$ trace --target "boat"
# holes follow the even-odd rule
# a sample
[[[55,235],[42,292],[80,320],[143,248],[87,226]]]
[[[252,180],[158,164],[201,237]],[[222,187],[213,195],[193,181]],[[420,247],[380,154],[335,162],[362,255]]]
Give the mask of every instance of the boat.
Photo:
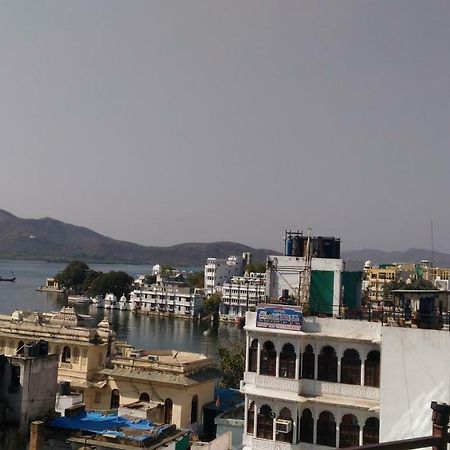
[[[9,278],[1,277],[0,275],[0,281],[11,282],[15,282],[16,278],[17,277],[15,277],[13,272],[10,273],[12,273],[12,277],[7,277]]]
[[[82,295],[70,295],[72,296],[68,296],[68,302],[71,303],[82,304],[91,303],[91,299],[89,297]]]

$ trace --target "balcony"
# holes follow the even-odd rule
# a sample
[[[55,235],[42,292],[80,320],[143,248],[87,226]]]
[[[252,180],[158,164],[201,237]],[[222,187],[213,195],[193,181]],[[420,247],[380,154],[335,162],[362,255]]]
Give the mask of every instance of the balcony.
[[[245,372],[244,377],[244,383],[247,384],[252,385],[256,388],[265,389],[272,389],[279,392],[282,391],[296,394],[299,395],[302,380],[282,378],[271,376],[259,375],[253,372]]]

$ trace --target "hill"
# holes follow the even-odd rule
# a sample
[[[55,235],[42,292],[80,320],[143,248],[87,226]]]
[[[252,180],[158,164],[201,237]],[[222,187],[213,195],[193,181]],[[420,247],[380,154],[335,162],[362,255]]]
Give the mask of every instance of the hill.
[[[130,242],[115,240],[95,232],[87,228],[69,224],[47,217],[39,219],[26,219],[17,217],[10,213],[0,209],[0,259],[40,259],[54,261],[66,261],[77,259],[93,262],[154,263],[198,267],[204,265],[207,257],[226,257],[230,255],[239,255],[245,252],[251,252],[255,261],[264,261],[267,255],[278,253],[267,249],[255,249],[239,243],[231,242],[196,243],[186,243],[167,247],[143,246]]]
[[[418,263],[422,260],[431,260],[431,250],[412,248],[405,251],[394,251],[390,252],[373,249],[367,249],[348,251],[343,252],[343,257],[347,259],[365,261],[370,260],[373,264],[401,262],[408,263]],[[448,254],[434,251],[433,256],[433,265],[435,266],[450,267],[450,255]]]

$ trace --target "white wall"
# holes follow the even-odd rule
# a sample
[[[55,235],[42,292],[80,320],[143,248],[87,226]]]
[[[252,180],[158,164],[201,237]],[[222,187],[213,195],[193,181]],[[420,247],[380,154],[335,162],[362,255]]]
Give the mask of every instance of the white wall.
[[[450,403],[450,333],[445,331],[388,327],[382,328],[381,386],[380,415],[380,441],[426,436],[432,434],[430,402],[434,401]]]

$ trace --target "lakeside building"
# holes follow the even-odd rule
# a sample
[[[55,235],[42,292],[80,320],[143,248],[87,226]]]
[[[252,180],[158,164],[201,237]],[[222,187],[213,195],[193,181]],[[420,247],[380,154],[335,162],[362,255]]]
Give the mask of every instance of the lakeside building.
[[[286,302],[298,303],[301,296],[302,288],[307,287],[308,306],[311,312],[332,315],[339,315],[342,307],[357,308],[361,307],[361,299],[363,264],[358,261],[344,261],[340,256],[340,239],[333,237],[305,237],[299,232],[286,232],[285,241],[285,255],[277,256],[268,256],[267,260],[266,285],[267,302],[277,302],[281,299]]]
[[[220,291],[224,283],[230,282],[231,278],[235,276],[243,276],[245,268],[251,261],[251,253],[244,253],[241,258],[234,256],[230,256],[227,258],[207,258],[207,262],[204,271],[204,284],[205,292],[208,296],[217,291]]]
[[[46,342],[41,341],[30,345],[25,348],[17,355],[0,355],[0,446],[3,450],[15,450],[25,447],[29,432],[29,421],[50,417],[54,411],[57,386],[57,368],[58,364],[56,355],[48,355]]]
[[[177,284],[163,284],[156,283],[149,285],[143,285],[138,289],[133,290],[130,294],[130,304],[132,309],[150,313],[169,313],[184,317],[197,317],[200,313],[203,305],[204,297],[204,290],[195,288],[192,292],[190,287]]]
[[[244,379],[241,383],[241,390],[245,395],[245,411],[243,444],[245,449],[263,450],[308,450],[352,446],[429,435],[429,412],[430,401],[450,402],[450,388],[447,382],[450,376],[450,343],[447,331],[396,326],[385,326],[380,322],[312,317],[303,317],[299,308],[285,305],[260,305],[255,312],[248,312],[246,316],[246,357]]]
[[[235,276],[231,278],[230,282],[222,284],[222,301],[220,307],[220,312],[221,318],[228,318],[245,317],[245,313],[249,310],[255,310],[257,304],[265,301],[266,291],[266,273],[247,273],[242,276]]]
[[[41,340],[47,341],[49,353],[57,355],[58,365],[58,381],[69,381],[74,391],[83,394],[84,401],[88,408],[95,405],[94,399],[98,397],[107,384],[106,377],[98,374],[106,366],[108,358],[114,353],[116,335],[111,329],[107,320],[100,322],[97,328],[89,328],[85,326],[83,318],[75,313],[72,307],[66,307],[55,313],[42,313],[26,311],[16,311],[11,315],[0,315],[0,351],[9,357],[23,352],[24,345],[32,341]]]

